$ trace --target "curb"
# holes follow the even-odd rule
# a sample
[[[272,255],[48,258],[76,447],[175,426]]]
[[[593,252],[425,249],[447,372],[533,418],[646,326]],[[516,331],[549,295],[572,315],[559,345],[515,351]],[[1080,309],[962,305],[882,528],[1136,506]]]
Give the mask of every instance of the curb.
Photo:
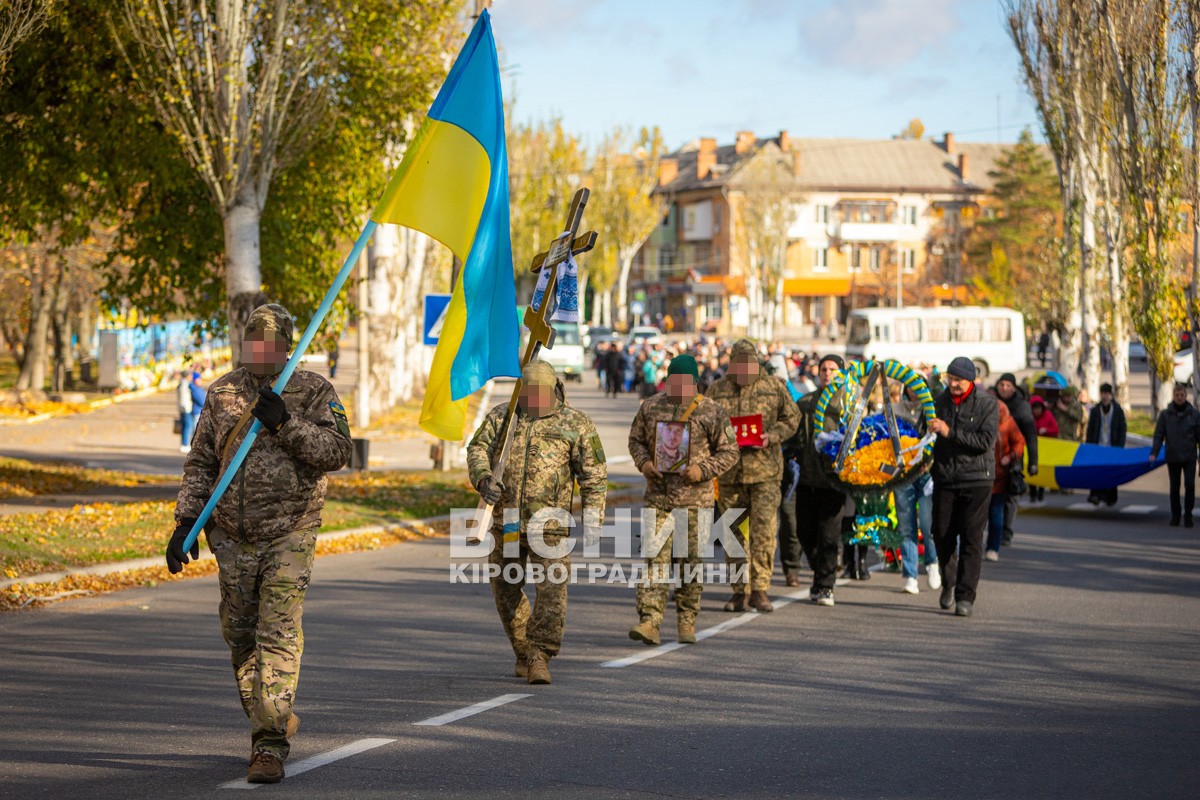
[[[14,425],[33,424],[52,419],[89,413],[95,410],[118,403],[150,396],[166,391],[170,388],[155,386],[94,400],[87,403],[84,410],[61,413],[48,412],[24,418],[0,418],[0,426],[7,425]]]
[[[0,580],[0,590],[14,585],[41,584],[54,583],[72,576],[104,575],[165,565],[162,556],[142,558],[119,562],[112,562],[53,572],[43,573],[22,577]],[[400,521],[386,525],[374,525],[323,533],[318,535],[318,541],[332,541],[350,536],[384,532],[392,528],[404,527],[412,525],[426,525],[450,519],[449,513],[417,519]],[[640,492],[640,490],[622,489],[610,493],[607,497],[623,499]],[[204,551],[195,561],[205,561],[215,558],[210,551]]]
[[[0,580],[0,590],[14,585],[54,583],[69,577],[92,575],[104,575],[165,565],[163,557],[148,557],[120,562],[112,562],[54,572],[36,574],[21,578]],[[403,527],[407,525],[426,524],[449,519],[449,514],[413,520],[407,520],[391,525],[375,525],[318,534],[318,541],[330,541],[355,535],[384,532],[390,528]],[[212,560],[214,556],[211,552],[206,550],[197,558],[191,560],[195,562]]]

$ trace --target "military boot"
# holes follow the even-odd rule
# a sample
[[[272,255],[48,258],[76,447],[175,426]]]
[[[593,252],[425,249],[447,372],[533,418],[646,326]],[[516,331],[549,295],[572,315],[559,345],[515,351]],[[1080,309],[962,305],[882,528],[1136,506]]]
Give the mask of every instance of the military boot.
[[[545,685],[551,683],[551,678],[548,666],[548,661],[545,655],[540,652],[536,652],[527,660],[527,679],[529,684],[534,685]]]
[[[526,662],[523,658],[519,657],[515,660],[514,671],[514,677],[523,678],[528,678],[528,667]]]
[[[629,638],[635,641],[640,641],[647,645],[655,646],[660,644],[659,626],[649,621],[643,621],[629,630]]]
[[[248,770],[247,781],[254,784],[265,783],[277,783],[283,779],[284,775],[283,763],[276,756],[261,751],[255,753]]]
[[[286,728],[286,736],[289,740],[295,736],[300,726],[300,717],[294,713],[289,718]]]
[[[677,625],[678,632],[677,641],[682,644],[693,644],[697,642],[694,621],[691,620],[679,619]]]
[[[751,592],[749,599],[749,605],[761,613],[768,613],[774,611],[774,607],[769,598],[766,591],[756,590]]]
[[[729,612],[743,612],[747,610],[747,606],[748,596],[743,593],[734,593],[730,600],[724,605],[724,611]]]

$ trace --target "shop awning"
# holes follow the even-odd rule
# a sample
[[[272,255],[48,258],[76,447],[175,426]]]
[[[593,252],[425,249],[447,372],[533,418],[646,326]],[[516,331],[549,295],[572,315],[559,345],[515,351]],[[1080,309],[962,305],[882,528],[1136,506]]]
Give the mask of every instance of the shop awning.
[[[844,297],[850,295],[851,283],[849,277],[831,277],[829,278],[807,278],[785,279],[784,284],[784,295],[789,296],[805,296],[818,297],[833,296]]]

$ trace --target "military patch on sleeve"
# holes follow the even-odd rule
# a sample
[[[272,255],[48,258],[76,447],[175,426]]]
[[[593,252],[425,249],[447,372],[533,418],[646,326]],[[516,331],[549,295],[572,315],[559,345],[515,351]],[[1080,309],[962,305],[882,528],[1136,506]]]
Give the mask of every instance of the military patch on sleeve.
[[[606,456],[599,436],[595,433],[593,433],[590,438],[590,442],[593,455],[597,462],[602,463],[606,463]]]
[[[350,437],[350,430],[346,413],[343,406],[340,402],[335,400],[330,402],[329,406],[335,420],[337,429],[344,435]]]
[[[728,442],[736,442],[736,435],[733,427],[731,423],[727,421],[724,430],[726,438]]]

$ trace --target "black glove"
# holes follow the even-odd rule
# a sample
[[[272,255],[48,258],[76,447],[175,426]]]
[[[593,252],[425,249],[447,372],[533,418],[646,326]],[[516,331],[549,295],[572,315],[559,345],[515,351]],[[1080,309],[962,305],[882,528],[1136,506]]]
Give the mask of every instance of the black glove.
[[[491,475],[482,478],[477,488],[480,495],[487,503],[494,505],[500,500],[505,487],[498,479]]]
[[[1027,474],[1032,476],[1038,474],[1038,466],[1036,463],[1028,464]]]
[[[197,518],[188,518],[181,521],[171,536],[166,551],[166,562],[170,573],[175,574],[182,572],[184,564],[190,563],[188,554],[183,551],[182,547],[188,535],[197,521]],[[190,551],[191,559],[199,559],[199,544],[198,536]]]
[[[252,409],[252,413],[270,433],[275,434],[286,424],[290,417],[283,399],[267,385],[260,389],[258,400]]]

